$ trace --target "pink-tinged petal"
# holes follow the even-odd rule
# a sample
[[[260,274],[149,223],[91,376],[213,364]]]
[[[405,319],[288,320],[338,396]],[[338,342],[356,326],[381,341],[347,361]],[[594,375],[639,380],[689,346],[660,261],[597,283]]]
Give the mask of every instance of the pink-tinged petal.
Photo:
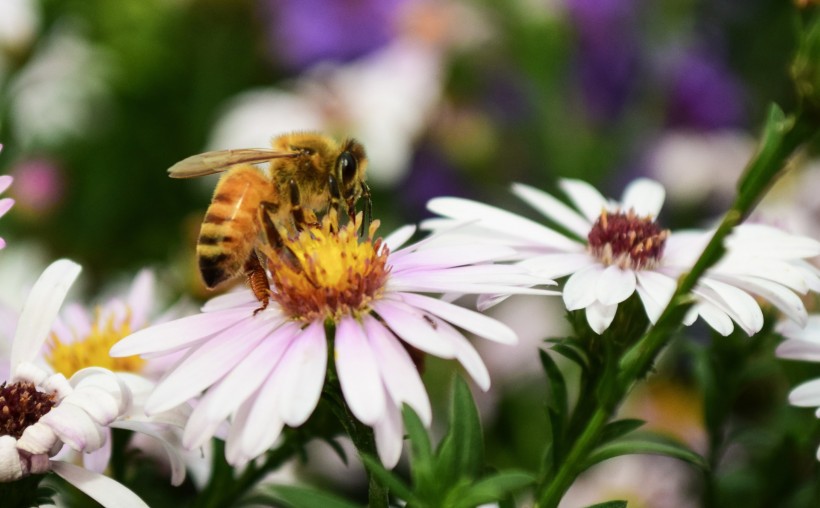
[[[635,272],[628,269],[622,269],[614,265],[610,265],[604,269],[597,280],[596,293],[597,300],[602,304],[606,306],[615,305],[624,301],[628,298],[635,292],[636,284]]]
[[[704,301],[696,305],[697,312],[706,322],[712,328],[723,336],[727,336],[731,334],[734,329],[733,322],[725,312],[709,302]]]
[[[112,427],[120,428],[149,436],[155,439],[160,443],[167,455],[168,461],[171,467],[171,484],[175,486],[181,485],[185,478],[186,474],[186,467],[182,456],[179,447],[168,441],[163,433],[154,426],[140,422],[128,421],[117,421]]]
[[[417,228],[413,225],[405,225],[393,232],[383,239],[384,244],[389,248],[391,252],[399,248],[407,242],[414,234]]]
[[[65,305],[61,313],[62,318],[65,324],[71,330],[70,342],[75,342],[78,337],[84,337],[88,336],[92,328],[92,322],[91,317],[83,305],[76,303],[70,303]]]
[[[809,342],[820,343],[820,314],[811,314],[808,318],[804,327],[792,321],[782,321],[776,325],[776,331],[788,338],[798,340]]]
[[[300,335],[296,337],[282,359],[276,371],[281,373],[281,385],[286,388],[281,391],[277,401],[279,415],[285,423],[293,427],[298,426],[305,422],[318,404],[324,382],[327,365],[327,346],[323,322],[314,322],[304,329]]]
[[[709,300],[735,320],[747,334],[752,335],[762,328],[764,320],[763,314],[757,302],[747,293],[735,287],[707,278],[700,280],[700,287],[696,292]]]
[[[50,331],[51,326],[58,313],[67,293],[81,271],[81,266],[65,258],[54,262],[46,268],[32,288],[25,303],[17,325],[15,336],[13,340],[11,354],[11,369],[13,373],[21,363],[33,361],[41,349]]]
[[[170,409],[194,397],[220,379],[250,353],[265,336],[270,332],[270,328],[252,318],[247,319],[230,328],[221,332],[200,346],[160,382],[146,403],[146,410],[150,413],[156,413]]]
[[[390,277],[387,286],[388,292],[414,292],[437,293],[470,294],[487,294],[496,295],[503,294],[508,297],[513,294],[547,296],[555,296],[561,293],[557,291],[525,287],[510,286],[501,284],[490,284],[455,281],[448,280],[450,277],[439,277],[434,273],[421,275],[409,273],[400,277]],[[537,285],[537,281],[531,280],[528,285]]]
[[[456,358],[475,382],[483,391],[487,391],[490,387],[490,380],[489,373],[483,361],[478,353],[466,337],[463,336],[459,331],[440,319],[434,318],[438,326],[440,333],[448,338],[453,343],[457,353]]]
[[[633,209],[638,216],[646,216],[657,217],[663,205],[665,198],[665,189],[660,183],[646,178],[640,178],[630,183],[626,188],[622,197],[622,205],[625,210]]]
[[[137,275],[132,283],[126,302],[130,313],[130,321],[132,325],[132,329],[138,329],[143,327],[148,323],[149,313],[155,303],[156,283],[156,279],[153,271],[148,269],[143,269]]]
[[[49,426],[62,441],[75,450],[83,452],[93,451],[101,447],[105,440],[102,430],[90,417],[87,413],[78,407],[70,404],[60,404],[42,417],[39,421]]]
[[[120,397],[116,397],[107,391],[99,387],[92,387],[88,386],[80,390],[75,390],[62,401],[63,404],[72,404],[80,408],[87,413],[96,422],[101,425],[106,425],[115,419],[120,413]]]
[[[230,292],[212,298],[205,303],[201,310],[206,313],[228,309],[243,306],[257,305],[258,301],[250,289],[243,289]]]
[[[126,487],[112,479],[71,464],[59,461],[51,461],[51,470],[86,494],[106,508],[150,508],[139,497]]]
[[[779,345],[776,350],[776,354],[779,358],[795,360],[820,362],[820,345],[816,342],[810,342],[799,340],[786,340]]]
[[[232,419],[228,433],[225,439],[225,457],[229,464],[239,467],[244,466],[251,458],[244,455],[242,449],[242,435],[246,430],[248,418],[252,408],[258,397],[260,390],[258,389],[255,393],[241,404]],[[283,425],[280,426],[280,432]]]
[[[2,250],[6,245],[6,244],[5,240],[1,237],[0,238],[0,250]]]
[[[401,455],[404,436],[404,430],[399,408],[388,404],[388,408],[382,419],[374,424],[373,428],[376,444],[377,452],[382,463],[386,468],[391,469],[397,465]]]
[[[782,312],[791,319],[803,325],[807,323],[808,315],[805,306],[800,298],[793,292],[783,286],[764,279],[746,276],[735,276],[732,281],[733,285],[741,289],[754,293],[770,302]]]
[[[432,413],[429,398],[420,376],[410,356],[397,338],[376,319],[369,315],[364,318],[365,332],[377,360],[381,377],[388,394],[397,404],[406,403],[411,406],[426,425],[430,425],[432,418]],[[393,410],[388,407],[386,411]]]
[[[789,395],[789,402],[793,405],[803,407],[815,407],[820,406],[820,378],[801,384],[792,390]]]
[[[437,214],[454,219],[469,222],[473,222],[477,225],[504,234],[526,239],[528,244],[534,243],[546,247],[562,250],[574,251],[576,242],[536,222],[506,211],[484,204],[460,198],[434,198],[427,203],[428,209]]]
[[[512,183],[512,189],[513,193],[548,218],[566,228],[577,235],[580,238],[586,238],[592,226],[591,222],[574,210],[552,196],[542,191],[528,185],[517,183]]]
[[[571,311],[587,307],[596,301],[597,294],[598,280],[604,268],[601,265],[595,264],[572,274],[564,285],[562,294],[566,308]]]
[[[52,450],[59,439],[51,427],[38,421],[38,422],[25,428],[21,437],[17,442],[17,447],[21,450],[25,451],[33,455],[48,453]]]
[[[264,452],[275,440],[281,432],[284,424],[278,413],[277,400],[283,391],[293,388],[281,383],[283,368],[275,369],[254,397],[241,406],[229,432],[229,439],[238,433],[238,444],[237,461],[241,458],[249,460]],[[252,401],[252,405],[248,403]]]
[[[453,346],[448,342],[441,339],[436,330],[424,317],[423,313],[402,302],[384,299],[373,302],[373,309],[384,321],[396,335],[412,346],[430,354],[444,358],[452,358],[456,355]]]
[[[16,481],[23,477],[23,465],[20,458],[20,454],[17,448],[17,440],[13,437],[9,435],[2,435],[0,438],[0,482],[5,483]]]
[[[334,343],[335,347],[335,362],[340,383],[343,394],[353,415],[366,425],[371,425],[381,418],[384,412],[384,392],[376,358],[369,344],[361,325],[351,317],[345,317],[337,325]]]
[[[504,344],[516,344],[518,340],[517,334],[511,328],[497,320],[490,317],[454,304],[423,295],[407,293],[399,295],[405,303],[433,314],[454,325],[487,339]]]
[[[0,175],[0,193],[2,193],[9,188],[9,187],[13,181],[13,177],[9,175]],[[2,145],[0,145],[0,148],[2,148]]]
[[[102,430],[105,434],[105,439],[102,447],[92,452],[82,454],[83,465],[85,469],[93,472],[102,474],[107,467],[111,457],[112,449],[112,441],[110,428],[106,428]]]
[[[225,419],[238,408],[241,403],[261,386],[276,366],[294,339],[300,333],[299,324],[293,322],[289,322],[271,333],[222,380],[210,389],[207,396],[209,400],[207,405],[202,400],[196,411],[206,408],[208,420],[219,421]]]
[[[110,351],[110,356],[119,357],[158,352],[170,352],[192,346],[226,330],[230,332],[234,327],[238,327],[239,323],[249,321],[253,310],[239,308],[210,313],[198,314],[146,328],[136,332],[126,337],[113,346]]]
[[[410,268],[420,267],[426,269],[433,269],[469,265],[486,262],[510,258],[514,257],[515,251],[507,247],[482,245],[479,249],[474,245],[455,245],[453,246],[437,246],[406,253],[401,256],[396,256],[393,266],[397,269],[404,270]]]
[[[611,305],[606,305],[596,302],[586,307],[586,319],[592,330],[601,335],[610,325],[617,311],[617,304]]]
[[[11,209],[15,202],[13,198],[5,198],[0,200],[0,218]]]
[[[660,273],[649,271],[640,271],[636,273],[637,281],[636,289],[638,293],[647,315],[651,323],[656,323],[661,314],[668,304],[676,288],[676,282],[671,278]]]
[[[606,199],[592,186],[586,182],[580,180],[570,179],[563,179],[558,183],[561,190],[570,198],[573,203],[581,212],[584,217],[589,221],[590,225],[596,221],[603,210],[607,208],[608,204]]]
[[[206,411],[200,410],[194,410],[192,413],[185,426],[182,438],[182,445],[187,449],[193,449],[202,446],[205,442],[214,437],[215,434],[225,420],[208,420]],[[203,399],[204,401],[207,397],[207,393]]]
[[[547,254],[535,256],[520,262],[518,265],[527,270],[534,275],[550,279],[557,279],[588,267],[597,264],[596,260],[586,252],[580,252],[576,253],[565,253]]]

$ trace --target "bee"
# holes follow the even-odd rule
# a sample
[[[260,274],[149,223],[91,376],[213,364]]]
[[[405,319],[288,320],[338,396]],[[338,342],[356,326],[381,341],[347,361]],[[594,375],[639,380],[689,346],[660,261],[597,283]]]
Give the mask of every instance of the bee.
[[[365,220],[370,218],[370,192],[365,182],[367,161],[363,145],[351,138],[340,142],[323,134],[312,132],[298,132],[279,136],[273,139],[271,149],[238,149],[207,152],[186,158],[167,169],[171,178],[189,178],[224,172],[218,182],[201,227],[196,250],[200,272],[207,287],[211,290],[221,283],[243,274],[261,306],[256,312],[268,306],[270,287],[257,247],[265,240],[276,250],[282,247],[280,227],[290,234],[319,223],[317,216],[333,207],[340,218],[343,210],[351,220],[356,214],[355,206],[359,198],[365,197]],[[270,163],[266,172],[252,164]]]

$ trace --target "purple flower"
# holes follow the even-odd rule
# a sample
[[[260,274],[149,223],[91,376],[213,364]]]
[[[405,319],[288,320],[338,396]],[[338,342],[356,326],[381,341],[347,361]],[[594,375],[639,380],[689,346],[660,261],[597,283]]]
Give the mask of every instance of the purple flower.
[[[400,7],[408,0],[262,0],[261,9],[270,22],[269,45],[274,55],[287,66],[296,69],[303,69],[323,60],[336,60],[347,61],[363,55],[385,44],[393,37],[395,30],[395,19]]]

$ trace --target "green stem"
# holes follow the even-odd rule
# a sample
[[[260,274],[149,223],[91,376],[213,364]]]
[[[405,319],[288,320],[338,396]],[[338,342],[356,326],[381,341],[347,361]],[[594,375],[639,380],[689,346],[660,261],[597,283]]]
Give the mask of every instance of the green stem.
[[[598,444],[603,429],[622,401],[639,379],[644,377],[681,323],[686,313],[695,302],[690,293],[704,273],[720,260],[725,252],[724,241],[734,228],[748,216],[776,178],[794,151],[818,132],[818,119],[804,114],[799,114],[795,117],[785,118],[780,110],[774,107],[770,113],[761,148],[749,165],[739,185],[739,192],[732,207],[725,216],[691,271],[680,279],[674,295],[658,320],[621,358],[619,373],[615,388],[609,392],[608,400],[601,400],[598,407],[589,419],[553,478],[536,493],[537,507],[542,508],[556,507],[566,491],[581,471],[585,460]]]

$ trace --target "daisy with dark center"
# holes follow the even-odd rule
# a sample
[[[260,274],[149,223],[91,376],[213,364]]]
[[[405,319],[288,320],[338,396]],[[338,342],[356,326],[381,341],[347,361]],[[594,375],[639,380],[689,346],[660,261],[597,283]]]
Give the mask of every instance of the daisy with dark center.
[[[61,460],[57,455],[64,446],[84,454],[98,450],[104,445],[106,428],[131,410],[133,395],[128,386],[108,370],[97,368],[82,369],[69,378],[59,373],[50,373],[37,365],[37,356],[46,338],[50,326],[69,288],[80,271],[80,267],[69,260],[60,260],[49,266],[32,288],[17,325],[11,351],[11,377],[0,386],[0,482],[12,482],[31,475],[55,472],[106,507],[147,507],[138,497],[119,483],[96,473]]]
[[[692,267],[711,236],[710,230],[671,232],[656,222],[666,193],[660,184],[647,179],[638,179],[627,187],[620,202],[608,200],[589,184],[576,180],[561,180],[560,185],[576,209],[539,190],[522,184],[512,185],[514,193],[557,225],[566,233],[491,206],[459,198],[437,198],[430,201],[428,208],[443,217],[427,221],[426,228],[454,230],[451,241],[479,241],[492,245],[508,246],[515,249],[519,265],[543,276],[556,279],[567,277],[562,292],[566,308],[571,311],[584,309],[589,326],[599,334],[605,332],[613,320],[619,304],[637,292],[651,322],[656,321],[674,293],[677,278]],[[763,226],[744,225],[737,228],[727,242],[728,254],[703,277],[693,293],[699,298],[685,321],[690,325],[699,315],[724,336],[732,332],[734,321],[748,334],[756,333],[763,326],[763,314],[753,295],[764,297],[789,317],[799,322],[806,320],[806,309],[797,294],[820,289],[819,271],[804,261],[820,254],[820,242]],[[496,299],[486,299],[484,303],[490,305]]]
[[[400,409],[403,402],[412,407],[427,425],[431,420],[431,405],[409,349],[459,361],[482,389],[488,389],[490,382],[485,366],[462,330],[503,343],[515,343],[516,335],[509,327],[489,317],[428,295],[432,293],[463,294],[556,294],[532,286],[552,282],[529,274],[521,267],[491,264],[512,254],[507,247],[437,246],[426,240],[400,249],[416,230],[406,226],[384,239],[374,237],[378,224],[372,224],[365,238],[360,238],[361,216],[339,229],[330,213],[319,227],[309,228],[286,240],[281,250],[266,249],[271,277],[271,305],[256,314],[258,303],[249,289],[210,299],[200,314],[138,331],[111,348],[112,355],[155,355],[184,350],[187,356],[161,381],[147,402],[148,411],[162,411],[204,393],[188,421],[182,442],[193,448],[208,440],[225,420],[232,422],[226,441],[226,457],[233,464],[242,464],[264,453],[276,440],[285,424],[295,428],[306,421],[318,403],[325,380],[330,346],[343,396],[353,415],[374,430],[378,454],[387,467],[395,466],[400,456],[403,437]],[[327,336],[326,329],[335,329],[335,335]]]

